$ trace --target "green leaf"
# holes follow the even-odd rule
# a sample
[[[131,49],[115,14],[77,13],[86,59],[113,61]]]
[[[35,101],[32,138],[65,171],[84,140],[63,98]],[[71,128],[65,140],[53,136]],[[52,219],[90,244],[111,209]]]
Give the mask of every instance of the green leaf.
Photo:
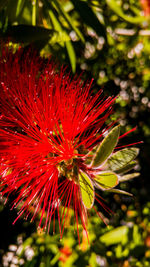
[[[119,226],[121,227],[117,227],[117,228],[110,231],[101,236],[100,239],[101,242],[105,243],[106,246],[107,244],[107,246],[116,244],[121,243],[126,243],[123,241],[127,241],[127,239],[128,231],[129,231],[127,226]]]
[[[60,23],[59,22],[58,17],[57,19],[53,11],[51,10],[49,10],[49,15],[52,21],[52,23],[56,31],[63,31],[63,30]]]
[[[5,36],[9,38],[13,38],[16,42],[21,42],[25,43],[39,41],[43,39],[51,38],[54,33],[56,32],[55,30],[47,29],[43,27],[27,25],[15,25],[13,26],[9,26],[8,30],[6,31]]]
[[[25,3],[25,0],[18,0],[16,11],[16,17],[19,15],[23,8]]]
[[[127,172],[134,168],[137,164],[137,162],[135,161],[130,161],[132,162],[128,163],[128,165],[127,165],[122,168],[121,168],[115,172],[118,174],[126,173]]]
[[[140,174],[141,173],[136,172],[134,173],[133,173],[122,176],[119,177],[119,182],[122,182],[127,181],[134,178],[138,177]]]
[[[87,209],[91,209],[94,203],[94,188],[92,183],[90,179],[87,174],[86,174],[82,172],[80,172],[79,177],[79,181],[81,196],[83,203]]]
[[[60,33],[64,33],[66,36],[66,40],[68,41],[63,41],[62,39],[62,43],[66,42],[65,43],[66,49],[67,49],[68,55],[72,69],[72,72],[75,73],[76,67],[76,56],[73,45],[72,44],[70,40],[69,41],[70,38],[66,31],[64,31],[59,22],[58,19],[56,19],[55,15],[50,9],[49,14],[50,16],[54,26],[56,30]],[[68,40],[67,39],[68,38],[69,38]]]
[[[107,191],[110,192],[120,194],[131,196],[132,196],[134,195],[123,190],[117,189],[111,189]]]
[[[65,12],[63,8],[61,3],[58,3],[60,2],[56,0],[52,0],[52,4],[55,5],[53,6],[57,8],[59,12],[64,18],[68,24],[76,33],[83,43],[85,42],[84,37],[82,33],[80,31],[74,24],[72,20],[72,19],[67,12]],[[46,1],[48,5],[48,0],[46,0]]]
[[[36,22],[37,12],[37,0],[34,0],[32,3],[32,25],[35,26],[36,26]]]
[[[50,10],[49,11],[49,15],[52,22],[53,26],[56,31],[56,33],[55,33],[50,41],[50,44],[55,43],[53,44],[58,43],[63,47],[65,46],[65,42],[70,41],[71,39],[65,28],[62,26],[59,20],[56,16],[54,11]]]
[[[131,147],[133,148],[126,148],[119,151],[115,153],[109,158],[107,163],[108,163],[109,170],[110,168],[111,170],[116,172],[117,171],[123,168],[127,165],[133,160],[134,160],[137,155],[138,155],[139,151],[139,149],[137,148]]]
[[[115,187],[118,183],[118,177],[115,173],[111,172],[101,172],[101,173],[95,176],[94,179],[94,180],[100,189],[101,188],[103,190],[111,189],[111,188]]]
[[[75,73],[76,67],[76,56],[73,45],[72,45],[71,41],[69,41],[65,42],[65,43],[68,54],[70,62],[72,68],[72,72]]]
[[[91,7],[89,7],[88,3],[84,1],[76,0],[71,0],[75,8],[78,12],[80,14],[81,18],[85,24],[89,26],[93,29],[94,29],[96,33],[100,36],[103,36],[106,40],[106,29],[103,24],[101,24],[96,15],[93,11]]]
[[[85,163],[88,165],[92,163],[95,152],[96,153],[98,146],[96,145],[93,149],[86,154]]]
[[[124,20],[130,23],[134,24],[141,23],[146,20],[145,17],[140,16],[136,16],[134,17],[124,14],[124,13],[121,7],[117,4],[115,0],[106,0],[107,3],[110,8],[120,17]]]
[[[113,151],[118,141],[119,136],[120,132],[120,125],[119,125],[115,127],[114,127],[110,132],[104,139],[100,144],[96,152],[96,154],[93,160],[92,165],[94,167],[100,166],[110,155]]]

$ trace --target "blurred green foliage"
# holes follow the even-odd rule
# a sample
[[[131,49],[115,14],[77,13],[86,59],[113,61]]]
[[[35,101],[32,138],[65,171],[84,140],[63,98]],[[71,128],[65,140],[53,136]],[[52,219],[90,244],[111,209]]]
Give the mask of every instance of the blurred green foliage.
[[[123,132],[137,126],[137,131],[123,139],[122,145],[143,140],[145,144],[140,146],[141,152],[137,171],[141,170],[141,179],[138,178],[131,182],[122,184],[122,189],[132,192],[136,198],[133,200],[127,196],[120,196],[116,195],[108,197],[106,192],[103,196],[107,201],[116,214],[109,218],[103,219],[111,225],[107,228],[95,213],[89,218],[89,245],[83,232],[83,238],[79,246],[78,238],[71,226],[65,232],[62,241],[58,235],[47,235],[39,230],[35,232],[35,225],[23,221],[17,222],[15,226],[11,226],[12,218],[15,219],[16,214],[9,211],[9,205],[5,207],[2,199],[0,206],[1,225],[0,230],[1,237],[0,244],[0,253],[2,257],[0,266],[38,266],[42,267],[53,266],[105,266],[119,267],[150,266],[150,214],[149,183],[150,147],[150,47],[150,17],[145,17],[139,1],[133,0],[40,0],[0,0],[0,38],[3,42],[8,41],[34,47],[44,56],[50,55],[64,65],[71,66],[73,73],[83,73],[83,78],[88,79],[95,77],[94,85],[95,91],[102,87],[104,88],[104,93],[111,95],[118,95],[115,113],[111,116],[112,120],[119,119]]]
[[[136,211],[133,203],[128,206],[121,204],[121,212],[123,216],[121,223],[121,226],[117,226],[121,214],[118,214],[118,219],[113,220],[113,226],[104,227],[102,221],[93,213],[89,221],[89,243],[87,240],[86,233],[82,232],[83,236],[80,245],[78,242],[78,238],[74,231],[73,226],[69,226],[69,229],[65,231],[63,239],[61,241],[59,235],[53,234],[48,235],[38,229],[38,232],[32,232],[29,237],[25,231],[17,236],[17,240],[15,244],[9,244],[8,250],[3,255],[3,262],[4,266],[38,266],[42,267],[53,266],[59,266],[61,267],[66,266],[70,267],[71,266],[110,266],[114,267],[121,266],[125,267],[126,266],[149,266],[150,258],[150,201],[142,209],[138,208]],[[118,197],[118,201],[123,202]],[[83,230],[79,228],[80,233]]]

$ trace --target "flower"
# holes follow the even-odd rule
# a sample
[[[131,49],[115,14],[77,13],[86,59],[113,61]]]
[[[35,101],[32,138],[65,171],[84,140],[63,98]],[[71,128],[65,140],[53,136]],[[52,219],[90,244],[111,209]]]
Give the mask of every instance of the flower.
[[[63,245],[65,246],[59,249],[60,253],[59,261],[60,261],[65,264],[69,258],[72,254],[72,250],[70,249],[71,248],[66,245]]]
[[[150,0],[141,0],[141,3],[144,13],[145,16],[149,16],[150,14]]]
[[[31,216],[31,221],[40,213],[39,226],[49,230],[52,218],[54,222],[57,215],[61,234],[69,217],[71,207],[74,212],[74,218],[76,222],[78,235],[79,236],[78,224],[80,220],[84,229],[86,230],[87,222],[87,210],[92,208],[95,198],[109,213],[109,209],[102,202],[101,196],[95,192],[95,187],[104,190],[112,190],[119,182],[119,176],[115,172],[125,167],[134,159],[137,154],[137,149],[124,149],[111,155],[118,142],[120,130],[119,126],[114,127],[104,139],[104,137],[112,125],[105,127],[106,120],[112,111],[112,107],[116,97],[102,97],[102,90],[95,94],[91,89],[92,81],[84,84],[80,77],[71,78],[64,68],[59,71],[51,60],[46,61],[30,51],[24,53],[21,48],[15,53],[8,49],[3,49],[2,55],[0,59],[0,67],[1,71],[0,76],[0,112],[1,116],[0,121],[0,135],[1,179],[0,190],[2,194],[8,196],[13,193],[15,199],[12,207],[19,207],[19,212],[17,220],[23,213],[25,217]],[[120,164],[117,163],[118,152],[119,152]],[[131,163],[130,169],[136,164]],[[117,161],[114,167],[113,161]]]

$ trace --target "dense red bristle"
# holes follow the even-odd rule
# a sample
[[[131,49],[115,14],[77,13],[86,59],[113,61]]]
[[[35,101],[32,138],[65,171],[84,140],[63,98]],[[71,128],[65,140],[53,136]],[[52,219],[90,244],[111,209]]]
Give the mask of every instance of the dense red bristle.
[[[79,237],[79,224],[80,220],[87,235],[87,212],[82,202],[78,183],[63,176],[59,170],[58,166],[63,162],[76,158],[84,160],[86,155],[79,152],[81,145],[90,150],[95,146],[97,142],[101,141],[106,130],[110,128],[112,124],[105,128],[104,125],[106,120],[112,111],[112,106],[115,101],[116,97],[110,97],[106,98],[102,97],[102,89],[96,94],[92,94],[92,81],[85,84],[80,77],[71,78],[63,67],[59,72],[51,60],[46,64],[44,60],[29,50],[25,55],[21,48],[14,54],[7,49],[3,49],[2,55],[0,58],[0,104],[0,139],[1,174],[2,173],[0,189],[3,195],[8,195],[13,193],[16,198],[13,203],[13,207],[21,208],[16,220],[23,214],[28,217],[30,215],[32,221],[40,214],[39,227],[50,230],[51,222],[53,218],[53,232],[55,228],[56,213],[59,223],[59,228],[62,236],[67,220],[70,215],[70,208],[74,209],[74,220],[76,220],[78,239]],[[79,159],[78,168],[84,171],[87,167]],[[101,201],[97,199],[99,203],[105,210],[109,211]],[[7,175],[5,170],[11,170],[11,172]]]

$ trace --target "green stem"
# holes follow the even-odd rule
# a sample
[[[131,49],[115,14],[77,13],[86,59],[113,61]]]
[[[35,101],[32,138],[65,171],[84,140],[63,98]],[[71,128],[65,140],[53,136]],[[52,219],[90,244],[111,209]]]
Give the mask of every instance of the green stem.
[[[34,0],[32,3],[33,6],[32,11],[32,25],[35,26],[36,26],[36,21],[37,7],[37,1],[39,0]]]

